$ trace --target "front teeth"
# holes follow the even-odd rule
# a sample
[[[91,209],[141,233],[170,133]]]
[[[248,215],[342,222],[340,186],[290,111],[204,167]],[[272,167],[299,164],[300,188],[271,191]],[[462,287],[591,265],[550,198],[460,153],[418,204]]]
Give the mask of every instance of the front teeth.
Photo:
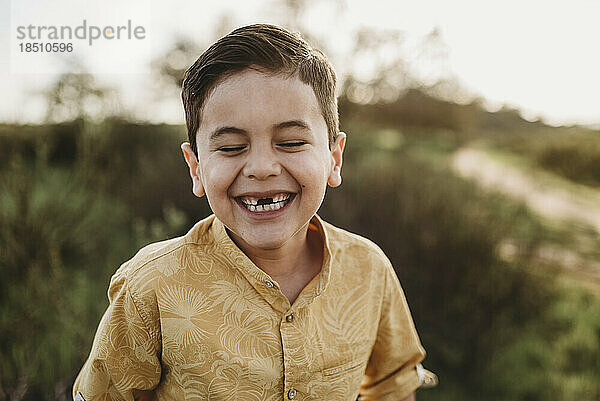
[[[289,198],[290,194],[278,194],[280,195],[276,195],[273,199],[274,202],[279,202],[288,198]]]
[[[271,211],[278,210],[284,206],[283,202],[277,202],[279,203],[275,203],[266,205],[251,205],[247,206],[250,211],[260,212],[265,211]]]
[[[246,196],[240,198],[242,202],[246,204],[247,205],[257,205],[260,198]],[[282,193],[275,195],[273,198],[272,196],[273,202],[279,202],[287,199],[292,195],[288,193]]]
[[[273,197],[273,203],[268,204],[258,205],[259,198],[250,197],[246,196],[240,198],[245,207],[254,212],[271,211],[278,210],[284,206],[290,198],[292,194],[286,193],[281,193],[283,194],[278,194]]]

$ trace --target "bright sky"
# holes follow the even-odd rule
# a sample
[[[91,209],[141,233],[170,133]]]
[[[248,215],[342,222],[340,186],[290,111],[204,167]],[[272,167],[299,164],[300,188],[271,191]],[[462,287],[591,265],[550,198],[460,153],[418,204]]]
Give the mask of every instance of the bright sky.
[[[311,8],[306,11],[303,23],[314,35],[325,40],[337,71],[344,74],[351,62],[346,52],[352,44],[351,32],[360,26],[404,32],[406,58],[413,61],[417,74],[428,80],[440,77],[455,77],[469,92],[486,98],[492,108],[505,104],[522,109],[525,116],[532,118],[539,117],[552,124],[579,124],[600,125],[600,53],[598,43],[600,36],[600,0],[545,1],[531,0],[478,1],[474,0],[376,0],[347,0],[345,7],[336,6],[337,2],[325,0],[305,1]],[[107,58],[100,42],[83,59],[95,68],[116,66],[117,71],[130,70],[134,73],[98,74],[98,81],[121,90],[124,106],[139,118],[183,124],[179,93],[157,86],[155,77],[147,73],[149,60],[164,53],[178,34],[204,43],[210,40],[215,21],[225,13],[237,26],[253,22],[287,23],[281,3],[273,0],[192,2],[183,0],[159,1],[102,1],[102,12],[90,11],[100,3],[89,0],[68,1],[14,0],[11,19],[11,0],[0,1],[0,88],[5,100],[0,103],[0,121],[37,121],[43,116],[43,98],[31,95],[45,88],[56,78],[55,74],[17,74],[10,71],[19,65],[14,52],[15,21],[50,25],[77,24],[84,18],[100,25],[130,19],[145,26],[148,39],[132,53],[131,49],[110,52]],[[437,27],[444,45],[445,59],[417,58],[420,40]],[[50,68],[50,64],[40,59],[29,64]],[[369,69],[362,64],[353,69]]]

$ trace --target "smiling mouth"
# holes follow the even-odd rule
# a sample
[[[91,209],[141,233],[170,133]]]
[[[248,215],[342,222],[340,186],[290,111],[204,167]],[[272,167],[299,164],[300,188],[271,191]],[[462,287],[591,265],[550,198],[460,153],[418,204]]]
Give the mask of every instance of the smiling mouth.
[[[294,198],[295,194],[289,193],[280,193],[282,194],[277,194],[272,197],[262,198],[251,197],[249,196],[236,197],[236,200],[245,208],[252,212],[265,212],[274,211],[278,210],[282,208],[287,204]]]

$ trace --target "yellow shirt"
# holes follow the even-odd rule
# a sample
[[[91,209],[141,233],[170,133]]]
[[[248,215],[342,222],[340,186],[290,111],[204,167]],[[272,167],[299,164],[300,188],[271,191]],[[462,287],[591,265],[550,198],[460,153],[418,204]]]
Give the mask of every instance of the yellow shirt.
[[[133,400],[139,398],[142,390],[153,390],[155,399],[163,401],[202,400],[284,401],[288,400],[355,401],[360,393],[362,400],[399,401],[421,385],[416,366],[425,356],[412,320],[402,289],[391,264],[380,248],[367,239],[333,226],[315,215],[312,222],[322,235],[324,253],[322,269],[302,291],[292,305],[280,290],[279,284],[252,262],[230,239],[222,222],[212,215],[199,222],[184,236],[146,246],[119,268],[112,278],[108,292],[110,303],[99,325],[89,357],[75,381],[73,395],[80,393],[86,401],[107,400]]]

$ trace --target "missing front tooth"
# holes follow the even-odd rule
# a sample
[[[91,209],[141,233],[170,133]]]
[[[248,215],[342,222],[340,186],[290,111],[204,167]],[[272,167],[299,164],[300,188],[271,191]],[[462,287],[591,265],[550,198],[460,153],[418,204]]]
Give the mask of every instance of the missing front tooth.
[[[257,205],[261,205],[273,203],[273,198],[262,198],[264,199],[260,199],[257,201]]]

